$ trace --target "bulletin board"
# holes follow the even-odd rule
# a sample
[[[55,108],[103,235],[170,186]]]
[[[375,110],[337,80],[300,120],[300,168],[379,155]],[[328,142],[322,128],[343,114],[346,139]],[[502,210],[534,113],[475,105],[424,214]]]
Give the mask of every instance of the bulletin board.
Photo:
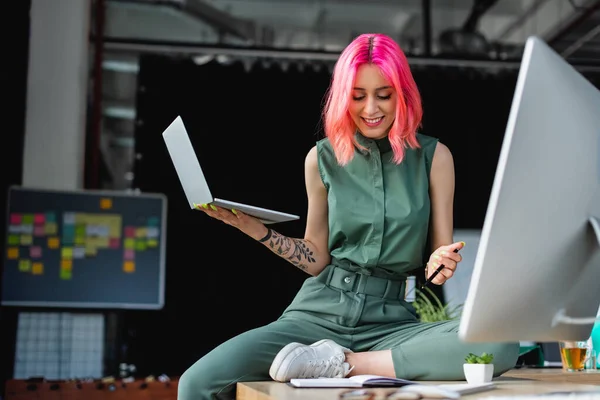
[[[67,191],[39,190],[12,186],[8,192],[8,210],[4,250],[1,303],[5,306],[123,309],[161,309],[164,304],[166,230],[166,197],[161,194],[134,193],[103,191]]]

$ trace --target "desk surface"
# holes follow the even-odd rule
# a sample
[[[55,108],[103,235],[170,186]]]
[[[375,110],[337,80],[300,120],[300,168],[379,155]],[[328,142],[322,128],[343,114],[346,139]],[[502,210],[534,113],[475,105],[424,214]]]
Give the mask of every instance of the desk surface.
[[[559,391],[578,391],[597,390],[600,383],[600,373],[589,372],[573,373],[564,372],[560,369],[515,369],[494,380],[497,386],[494,390],[463,396],[465,398],[476,398],[492,396],[507,396],[540,394]],[[237,400],[337,400],[339,393],[350,389],[303,389],[293,388],[286,384],[272,381],[263,382],[246,382],[237,384]],[[395,389],[375,389],[381,393],[391,392]],[[428,382],[420,382],[426,384],[449,383],[453,382]]]

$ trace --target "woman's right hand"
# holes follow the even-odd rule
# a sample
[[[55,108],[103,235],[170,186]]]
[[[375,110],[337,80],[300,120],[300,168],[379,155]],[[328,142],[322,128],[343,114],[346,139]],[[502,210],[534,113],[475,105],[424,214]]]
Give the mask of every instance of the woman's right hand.
[[[260,220],[235,209],[228,209],[210,204],[196,204],[195,207],[199,210],[204,212],[208,215],[238,229],[256,240],[259,240],[267,235],[268,229]]]

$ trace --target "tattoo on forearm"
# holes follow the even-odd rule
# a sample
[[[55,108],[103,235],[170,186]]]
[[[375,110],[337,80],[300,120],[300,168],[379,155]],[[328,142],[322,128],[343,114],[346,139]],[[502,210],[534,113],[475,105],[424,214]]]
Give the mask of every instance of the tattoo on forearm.
[[[315,258],[313,256],[313,251],[307,247],[305,241],[300,239],[292,239],[282,235],[273,230],[271,236],[266,244],[275,253],[291,262],[294,265],[304,271],[307,271],[310,264],[315,262]]]

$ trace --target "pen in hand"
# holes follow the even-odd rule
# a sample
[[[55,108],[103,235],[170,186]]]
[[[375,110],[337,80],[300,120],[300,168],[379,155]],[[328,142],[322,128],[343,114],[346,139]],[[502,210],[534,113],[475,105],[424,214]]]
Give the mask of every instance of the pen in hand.
[[[441,264],[426,281],[421,285],[420,289],[423,290],[426,286],[430,284],[435,277],[445,268],[444,264]],[[455,249],[454,252],[454,253],[458,253],[459,249]]]

